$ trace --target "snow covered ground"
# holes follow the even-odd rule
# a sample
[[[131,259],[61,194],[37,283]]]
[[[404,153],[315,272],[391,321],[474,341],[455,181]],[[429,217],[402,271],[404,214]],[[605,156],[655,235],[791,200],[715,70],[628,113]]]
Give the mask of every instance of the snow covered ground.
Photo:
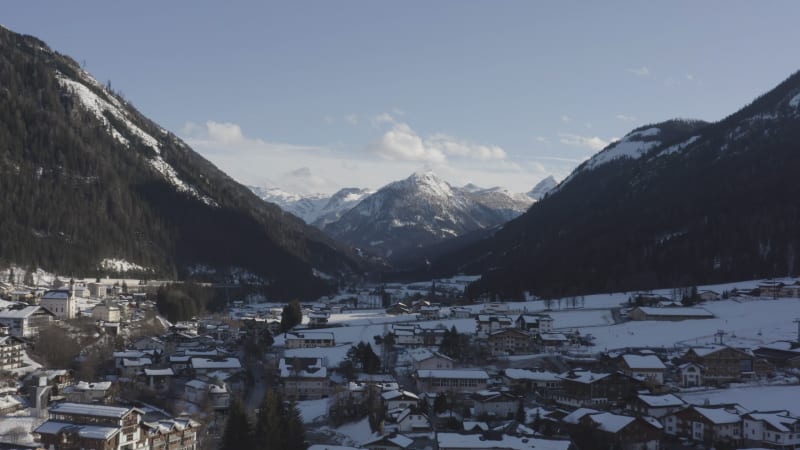
[[[679,394],[681,398],[690,403],[701,405],[707,401],[711,404],[724,403],[737,403],[748,409],[762,411],[789,410],[792,414],[800,416],[800,386],[752,386],[736,387]]]
[[[45,419],[31,416],[30,410],[25,409],[0,418],[0,442],[19,444],[32,444],[34,443],[32,434],[30,432],[40,425]],[[20,430],[19,436],[15,433]]]
[[[297,405],[302,417],[304,423],[309,424],[327,416],[328,412],[329,399],[323,398],[324,399],[298,401]]]

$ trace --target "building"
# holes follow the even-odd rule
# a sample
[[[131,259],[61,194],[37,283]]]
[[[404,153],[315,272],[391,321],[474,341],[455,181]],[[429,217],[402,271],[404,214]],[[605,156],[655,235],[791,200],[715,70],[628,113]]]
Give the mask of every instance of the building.
[[[513,394],[507,392],[491,391],[486,390],[473,393],[470,397],[473,402],[473,416],[480,418],[485,416],[497,419],[510,419],[514,417],[520,405],[521,399]]]
[[[385,410],[387,411],[399,409],[405,409],[412,406],[418,406],[420,400],[418,396],[412,392],[401,390],[384,391],[381,395]]]
[[[224,382],[220,383],[207,383],[201,380],[194,379],[184,384],[184,396],[187,401],[200,405],[207,401],[209,406],[215,410],[226,410],[230,405],[230,393],[227,386]]]
[[[766,280],[758,283],[759,296],[762,298],[778,298],[784,285],[784,283],[778,281],[770,280]]]
[[[476,334],[478,338],[487,338],[491,333],[507,328],[511,328],[514,326],[514,322],[511,317],[504,315],[482,314],[476,316]]]
[[[559,374],[551,372],[509,368],[504,370],[503,374],[503,378],[506,384],[515,392],[522,395],[526,395],[529,393],[536,393],[548,399],[552,393],[560,390],[562,385]]]
[[[629,376],[643,380],[656,385],[662,385],[664,381],[664,374],[667,368],[660,359],[655,355],[637,355],[629,354],[622,356],[619,365],[622,372]]]
[[[572,447],[570,440],[549,440],[530,437],[520,437],[497,433],[473,434],[447,433],[438,432],[436,437],[439,450],[530,450],[534,449],[539,450],[567,450]]]
[[[195,450],[198,445],[198,438],[197,434],[201,424],[188,417],[180,417],[176,419],[165,419],[154,421],[147,421],[142,423],[142,434],[144,438],[145,448],[152,450],[159,450],[164,449],[173,450]]]
[[[242,370],[241,362],[236,357],[192,357],[190,361],[190,366],[196,376],[201,376],[206,375],[211,372],[224,372],[230,374],[236,373]]]
[[[703,385],[703,365],[693,362],[688,362],[679,365],[678,369],[680,373],[680,383],[682,387],[695,387]]]
[[[574,370],[559,376],[562,384],[562,391],[553,396],[557,403],[571,407],[604,407],[618,403],[625,399],[629,399],[634,397],[639,384],[636,380],[620,372],[606,373],[598,373],[582,370]]]
[[[308,323],[309,327],[320,327],[327,326],[330,317],[330,313],[323,311],[313,311],[308,314]]]
[[[41,436],[41,443],[43,447],[56,450],[91,449],[116,450],[124,450],[141,447],[141,442],[145,440],[141,427],[142,418],[145,412],[136,408],[89,404],[75,403],[54,404],[49,410],[49,419],[34,431]]]
[[[688,438],[696,442],[704,443],[708,446],[718,443],[726,443],[732,445],[739,443],[742,438],[742,419],[738,410],[734,408],[690,406],[663,417],[666,434],[679,436]]]
[[[563,420],[567,427],[570,436],[575,443],[577,448],[600,448],[630,450],[658,450],[664,434],[662,425],[655,418],[639,416],[635,417],[596,411],[588,409],[579,409],[568,415]]]
[[[535,338],[535,342],[541,352],[554,352],[568,344],[569,340],[565,334],[561,333],[538,333]]]
[[[329,381],[327,374],[327,368],[322,358],[281,358],[278,367],[280,381],[283,387],[284,395],[300,400],[308,400],[324,398],[328,396],[330,392]]]
[[[434,393],[445,392],[471,393],[485,390],[489,377],[487,373],[483,370],[475,369],[453,369],[449,370],[437,369],[432,370],[419,370],[415,373],[417,388],[418,392]]]
[[[528,333],[516,328],[506,328],[489,333],[487,340],[490,353],[493,356],[501,356],[527,354],[533,353],[533,337]]]
[[[714,345],[716,346],[698,347],[689,348],[683,358],[686,362],[693,362],[703,366],[703,378],[706,383],[722,383],[764,376],[773,371],[769,363],[754,356],[752,352],[724,345]]]
[[[7,326],[9,335],[19,337],[33,337],[37,335],[40,328],[50,324],[56,316],[53,312],[39,305],[37,306],[12,307],[4,310],[0,310],[0,324]]]
[[[704,308],[692,307],[636,307],[629,313],[629,317],[633,320],[641,321],[643,320],[676,321],[714,318],[713,314]]]
[[[408,352],[411,359],[413,368],[414,370],[435,369],[452,369],[453,367],[454,360],[451,358],[438,352],[429,350],[424,348],[415,349]]]
[[[291,333],[286,333],[285,341],[285,345],[287,349],[301,348],[324,347],[331,347],[335,346],[335,341],[334,334],[329,332],[295,332]]]
[[[553,331],[553,325],[554,321],[552,317],[546,314],[522,314],[516,319],[515,323],[517,328],[524,331],[536,334],[537,333],[549,333]]]
[[[367,442],[361,445],[365,448],[372,450],[404,450],[408,448],[413,444],[413,440],[410,438],[401,434],[391,433],[392,434],[385,435],[381,437]]]
[[[686,403],[681,399],[672,394],[658,395],[654,395],[638,394],[637,397],[630,402],[630,408],[638,414],[646,416],[651,416],[656,418],[660,418],[673,413],[685,407]]]
[[[418,312],[418,316],[420,320],[438,320],[440,317],[440,307],[435,305],[428,305],[419,307]]]
[[[742,416],[743,432],[743,439],[747,445],[771,448],[796,448],[800,447],[800,417],[792,416],[789,412],[785,411],[757,412],[746,413]]]
[[[46,308],[53,313],[57,318],[62,320],[75,318],[77,313],[77,306],[71,290],[58,289],[56,290],[49,290],[44,293],[40,301],[40,306]]]
[[[397,415],[396,420],[396,427],[397,431],[405,433],[410,432],[414,432],[431,431],[431,422],[428,416],[415,406],[411,406],[406,408]]]
[[[121,312],[120,308],[107,301],[105,303],[99,304],[94,307],[92,312],[92,316],[94,319],[101,320],[105,322],[120,322],[121,318]]]
[[[79,381],[77,384],[65,387],[61,392],[69,402],[78,403],[100,403],[104,404],[110,402],[112,395],[112,382],[108,381],[100,382],[89,382]]]
[[[0,370],[10,370],[22,367],[23,361],[25,344],[23,340],[14,336],[0,336]]]

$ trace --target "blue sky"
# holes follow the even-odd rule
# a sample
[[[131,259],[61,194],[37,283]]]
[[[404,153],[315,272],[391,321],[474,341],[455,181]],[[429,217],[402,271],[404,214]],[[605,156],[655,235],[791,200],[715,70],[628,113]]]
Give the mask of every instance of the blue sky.
[[[346,186],[377,187],[415,171],[430,169],[454,184],[503,185],[515,191],[526,191],[549,173],[560,179],[605,144],[639,126],[676,117],[720,120],[800,69],[796,46],[800,39],[800,2],[713,1],[701,2],[541,2],[437,1],[385,2],[363,1],[220,2],[216,1],[45,2],[3,1],[1,23],[15,31],[35,35],[57,50],[73,57],[104,83],[107,79],[146,115],[181,136],[218,166],[246,184],[275,185],[294,191],[327,192]]]

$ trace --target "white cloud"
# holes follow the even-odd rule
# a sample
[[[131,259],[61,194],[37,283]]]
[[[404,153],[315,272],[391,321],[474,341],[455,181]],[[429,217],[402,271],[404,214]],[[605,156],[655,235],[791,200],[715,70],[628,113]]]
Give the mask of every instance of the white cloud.
[[[567,123],[572,121],[572,118],[569,116],[565,115],[561,115],[560,118],[561,121]]]
[[[690,81],[694,81],[695,78],[693,74],[687,74],[686,73],[685,78]]]
[[[637,76],[648,76],[650,75],[650,71],[647,66],[643,66],[639,68],[635,68],[627,69],[628,72],[633,74]]]
[[[600,150],[608,145],[610,141],[606,141],[598,137],[590,137],[567,133],[559,133],[559,141],[563,144],[577,147],[588,148],[596,151]]]
[[[636,120],[636,117],[634,116],[622,114],[618,114],[614,117],[617,119],[626,122],[632,122]]]
[[[372,122],[374,126],[379,126],[383,124],[387,124],[388,123],[393,124],[397,123],[396,119],[390,114],[384,112],[373,117]]]
[[[335,118],[329,115],[327,115],[323,117],[324,122],[327,124],[331,124],[335,123]]]
[[[344,120],[351,125],[358,125],[359,121],[358,116],[355,114],[351,114],[344,116]]]
[[[536,136],[535,138],[536,142],[542,143],[545,144],[550,144],[550,140],[547,138],[543,136]]]

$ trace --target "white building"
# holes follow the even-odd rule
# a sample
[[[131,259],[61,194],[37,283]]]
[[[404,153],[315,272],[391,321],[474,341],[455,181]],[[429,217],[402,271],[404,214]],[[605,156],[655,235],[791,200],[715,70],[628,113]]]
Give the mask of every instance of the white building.
[[[0,310],[0,324],[8,327],[8,333],[13,336],[22,337],[32,337],[38,335],[39,328],[50,324],[55,316],[51,311],[41,306],[25,306]]]
[[[793,416],[787,411],[773,411],[771,412],[754,412],[743,415],[743,439],[750,443],[769,448],[796,448],[800,447],[800,418]]]
[[[39,304],[53,313],[57,318],[62,320],[76,318],[77,310],[76,302],[70,290],[58,289],[56,290],[49,290],[44,293]]]

